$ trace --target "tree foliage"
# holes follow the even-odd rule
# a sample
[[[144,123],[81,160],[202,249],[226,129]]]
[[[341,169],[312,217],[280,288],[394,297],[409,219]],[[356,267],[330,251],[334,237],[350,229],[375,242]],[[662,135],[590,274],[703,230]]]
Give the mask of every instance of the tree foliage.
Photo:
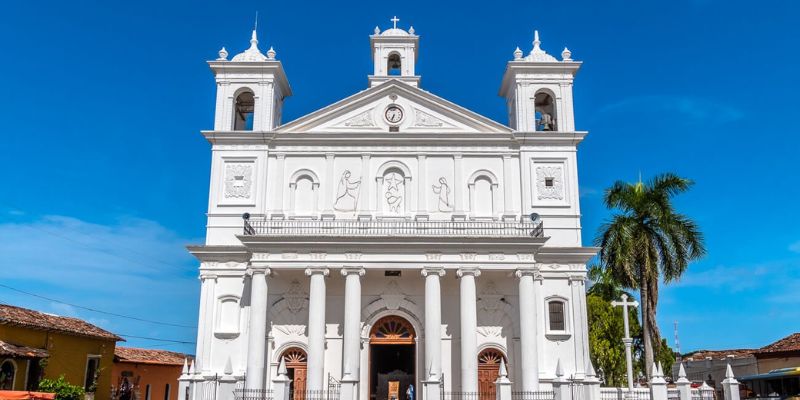
[[[84,390],[81,386],[73,385],[66,381],[64,375],[60,375],[58,379],[42,379],[39,383],[38,390],[42,392],[52,393],[56,393],[56,400],[83,400],[85,394]]]
[[[660,346],[653,346],[653,343],[662,343],[656,322],[656,310],[658,301],[659,279],[667,283],[680,278],[692,260],[702,257],[705,253],[703,236],[697,224],[685,215],[676,212],[672,204],[672,197],[688,190],[693,183],[689,180],[667,172],[647,182],[630,183],[618,181],[605,191],[604,201],[607,208],[617,210],[613,217],[602,226],[596,239],[596,244],[601,247],[600,258],[603,266],[609,270],[614,279],[624,287],[639,290],[641,305],[644,355],[646,368],[645,373],[649,376],[655,353],[661,353]]]

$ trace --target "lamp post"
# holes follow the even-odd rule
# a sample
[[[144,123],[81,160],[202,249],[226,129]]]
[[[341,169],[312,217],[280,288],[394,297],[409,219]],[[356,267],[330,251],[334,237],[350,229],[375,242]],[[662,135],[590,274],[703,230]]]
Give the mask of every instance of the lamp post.
[[[632,356],[631,349],[632,343],[632,339],[630,336],[629,327],[628,306],[638,307],[639,303],[634,300],[628,302],[628,295],[623,293],[621,297],[622,301],[613,301],[611,306],[621,306],[623,310],[624,331],[625,335],[623,342],[625,347],[627,378],[629,393],[632,393],[633,387]]]

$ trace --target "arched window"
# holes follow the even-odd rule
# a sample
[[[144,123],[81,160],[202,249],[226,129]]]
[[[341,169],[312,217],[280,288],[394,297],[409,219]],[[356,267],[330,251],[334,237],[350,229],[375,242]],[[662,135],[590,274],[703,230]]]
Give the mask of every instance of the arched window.
[[[386,316],[375,322],[371,330],[370,337],[370,343],[377,344],[414,344],[415,332],[413,326],[404,318],[397,316]]]
[[[401,58],[399,53],[394,52],[389,55],[387,65],[387,71],[388,75],[398,76],[402,74],[402,68],[401,70],[402,65]]]
[[[319,181],[316,174],[312,171],[303,169],[294,173],[290,180],[289,186],[290,192],[290,208],[293,212],[295,216],[312,216],[317,210],[319,186]]]
[[[249,131],[253,130],[254,106],[255,101],[253,92],[249,91],[243,91],[236,97],[234,105],[234,124],[233,129],[238,131],[243,130]]]
[[[14,390],[14,385],[16,370],[16,366],[12,360],[5,360],[0,366],[0,390]]]
[[[470,210],[473,218],[492,218],[498,208],[495,200],[497,185],[497,179],[495,175],[489,171],[484,170],[474,172],[468,182],[470,201]]]
[[[557,118],[554,98],[549,94],[545,92],[540,92],[535,95],[535,131],[557,131]]]
[[[239,298],[231,295],[219,297],[216,334],[219,337],[236,337],[239,333],[240,311],[239,302]]]
[[[547,302],[548,330],[555,333],[562,333],[567,331],[566,318],[566,302],[561,299],[552,299]]]

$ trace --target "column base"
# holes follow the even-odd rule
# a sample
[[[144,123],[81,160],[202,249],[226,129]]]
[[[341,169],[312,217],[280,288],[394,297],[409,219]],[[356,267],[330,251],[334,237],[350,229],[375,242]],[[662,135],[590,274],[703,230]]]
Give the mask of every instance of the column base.
[[[339,400],[357,400],[358,388],[358,380],[347,377],[343,377],[340,382],[340,393]]]
[[[436,380],[430,380],[422,381],[423,386],[424,390],[424,396],[422,400],[440,400],[442,395],[441,391],[442,389],[440,385],[440,380],[438,379]]]

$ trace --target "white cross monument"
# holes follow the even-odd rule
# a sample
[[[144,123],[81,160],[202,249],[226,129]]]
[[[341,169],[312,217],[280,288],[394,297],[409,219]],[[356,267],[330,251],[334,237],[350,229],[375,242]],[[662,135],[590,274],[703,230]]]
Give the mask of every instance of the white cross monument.
[[[632,342],[629,331],[629,323],[628,308],[629,306],[638,307],[639,304],[636,300],[628,301],[628,295],[623,293],[621,296],[622,301],[613,301],[611,306],[619,306],[623,307],[624,332],[625,334],[623,341],[625,347],[627,378],[629,393],[632,393],[633,385],[632,358],[631,350]]]

